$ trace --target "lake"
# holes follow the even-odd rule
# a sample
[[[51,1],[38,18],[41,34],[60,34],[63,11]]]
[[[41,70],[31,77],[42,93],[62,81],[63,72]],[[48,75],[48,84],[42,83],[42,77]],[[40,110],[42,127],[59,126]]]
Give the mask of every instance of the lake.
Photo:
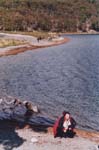
[[[61,114],[63,110],[69,111],[78,123],[78,127],[86,129],[91,130],[99,131],[99,35],[66,35],[66,37],[70,38],[70,42],[66,43],[62,45],[52,47],[39,49],[18,54],[18,55],[3,57],[0,58],[0,94],[2,95],[5,93],[12,96],[17,97],[23,100],[28,100],[39,106],[43,115],[52,119],[56,119]]]

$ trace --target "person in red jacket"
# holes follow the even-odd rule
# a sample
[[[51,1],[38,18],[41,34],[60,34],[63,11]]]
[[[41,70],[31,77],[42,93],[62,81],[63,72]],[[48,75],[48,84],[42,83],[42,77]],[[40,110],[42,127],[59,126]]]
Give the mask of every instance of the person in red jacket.
[[[58,119],[55,123],[53,128],[54,136],[55,137],[64,137],[67,138],[65,137],[73,138],[75,134],[74,129],[76,125],[76,121],[72,118],[69,112],[64,111],[62,117],[58,118]]]

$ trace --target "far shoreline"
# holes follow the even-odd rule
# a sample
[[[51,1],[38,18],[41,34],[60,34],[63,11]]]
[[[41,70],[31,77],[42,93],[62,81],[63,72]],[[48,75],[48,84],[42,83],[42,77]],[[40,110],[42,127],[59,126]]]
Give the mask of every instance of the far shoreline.
[[[3,52],[4,51],[0,52],[0,57],[4,56],[15,55],[16,55],[23,52],[31,50],[31,51],[34,50],[41,48],[52,47],[53,46],[57,46],[63,44],[64,44],[70,41],[70,39],[68,38],[60,37],[56,37],[58,38],[51,40],[53,41],[47,41],[49,40],[44,41],[45,42],[44,43],[40,45],[40,42],[43,42],[43,40],[41,40],[41,41],[37,43],[38,42],[34,43],[34,45],[30,43],[27,45],[22,45],[24,46],[20,45],[19,45],[14,48],[12,47],[14,46],[6,47],[3,49],[7,49]],[[21,34],[16,34],[16,37],[19,35]],[[13,36],[13,34],[9,34],[9,35]],[[23,36],[27,36],[28,39],[28,36],[27,35],[23,35]],[[4,33],[5,35],[7,34],[5,33]],[[60,39],[61,38],[63,39]]]
[[[65,32],[61,33],[51,33],[53,34],[60,35],[60,37],[64,38],[61,40],[51,41],[50,43],[47,39],[47,44],[45,41],[45,44],[41,45],[37,44],[39,43],[34,44],[34,45],[30,43],[31,44],[26,45],[24,44],[23,46],[19,45],[14,48],[11,47],[13,47],[14,46],[10,46],[11,48],[11,49],[10,50],[9,47],[7,47],[6,47],[6,51],[2,52],[0,52],[0,57],[4,56],[15,55],[20,54],[18,53],[23,53],[23,52],[31,50],[32,52],[32,50],[36,50],[40,48],[44,48],[56,46],[63,44],[64,44],[70,41],[70,39],[66,37],[66,38],[62,36],[67,35],[99,35],[99,32],[94,33],[82,32]],[[6,36],[6,34],[13,35],[13,34],[16,35],[16,36],[19,35],[28,36],[28,35],[32,37],[31,33],[26,33],[26,35],[23,31],[23,33],[21,32],[17,33],[19,32],[15,32],[16,33],[14,34],[14,32],[4,32],[0,32],[0,34],[4,33]],[[42,33],[45,34],[46,37],[46,33]],[[37,35],[39,33],[38,31]],[[35,38],[37,38],[36,36]],[[43,41],[42,39],[41,41]],[[7,50],[7,48],[9,49]]]
[[[62,32],[64,33],[60,33],[60,35],[99,35],[99,32],[92,33],[90,32],[91,33],[85,32]]]

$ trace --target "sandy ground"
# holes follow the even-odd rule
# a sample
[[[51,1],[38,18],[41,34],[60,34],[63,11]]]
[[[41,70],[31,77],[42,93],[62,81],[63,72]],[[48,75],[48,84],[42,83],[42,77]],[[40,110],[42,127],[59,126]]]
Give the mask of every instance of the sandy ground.
[[[19,137],[20,135],[20,138],[24,139],[23,143],[18,146],[17,147],[12,144],[13,146],[12,148],[9,144],[7,149],[7,147],[3,145],[0,146],[0,150],[11,150],[13,149],[14,150],[99,150],[98,148],[98,144],[87,139],[77,136],[76,135],[73,139],[67,138],[66,139],[60,138],[54,138],[52,134],[50,133],[41,133],[35,132],[30,129],[21,129],[16,131],[18,135]]]
[[[45,39],[41,40],[38,42],[36,37],[25,35],[18,34],[14,34],[0,33],[0,38],[7,39],[12,39],[21,40],[26,42],[26,44],[22,45],[15,46],[11,46],[3,48],[0,48],[0,56],[15,55],[15,54],[29,50],[31,50],[39,48],[48,47],[61,44],[65,43],[69,41],[69,39],[61,37],[58,37],[51,40]]]
[[[39,126],[39,128],[36,126],[25,125],[25,126],[21,124],[20,128],[19,125],[19,124],[9,121],[5,122],[1,121],[0,124],[0,150],[99,150],[99,133],[96,132],[96,135],[95,133],[82,130],[83,131],[76,129],[75,132],[76,130],[76,134],[74,138],[54,138],[52,131],[52,127],[48,128],[43,127]]]

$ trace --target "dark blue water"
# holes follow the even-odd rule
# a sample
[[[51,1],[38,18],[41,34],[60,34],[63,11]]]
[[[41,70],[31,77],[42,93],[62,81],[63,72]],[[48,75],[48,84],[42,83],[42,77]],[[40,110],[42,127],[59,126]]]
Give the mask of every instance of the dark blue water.
[[[65,44],[48,48],[39,49],[35,51],[30,51],[13,56],[1,57],[0,60],[0,94],[6,93],[7,94],[16,97],[18,97],[24,100],[28,100],[32,101],[39,106],[44,115],[48,116],[53,119],[54,119],[61,114],[63,110],[70,111],[72,115],[78,123],[78,126],[86,129],[90,129],[99,131],[99,35],[67,35],[72,40]]]

